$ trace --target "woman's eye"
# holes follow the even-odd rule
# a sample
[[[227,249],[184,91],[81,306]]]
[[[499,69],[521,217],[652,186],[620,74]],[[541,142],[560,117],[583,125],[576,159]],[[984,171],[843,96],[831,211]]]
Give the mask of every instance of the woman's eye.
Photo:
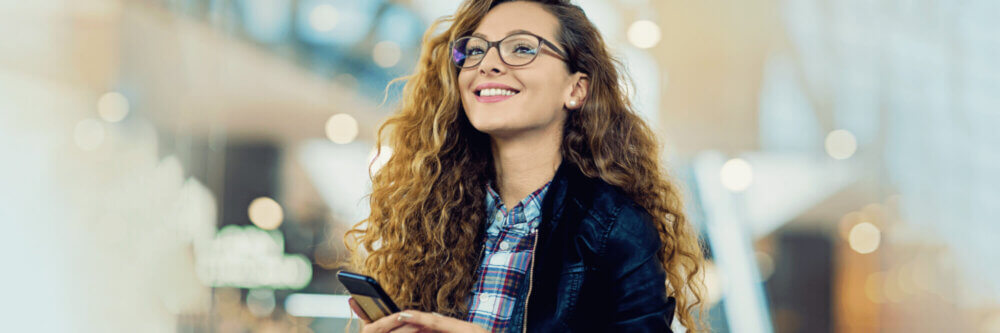
[[[472,48],[467,48],[466,53],[466,55],[478,55],[484,53],[482,49],[483,48],[475,47],[470,47]]]
[[[515,46],[514,51],[515,53],[528,54],[533,54],[535,53],[535,49],[529,46],[525,45]]]

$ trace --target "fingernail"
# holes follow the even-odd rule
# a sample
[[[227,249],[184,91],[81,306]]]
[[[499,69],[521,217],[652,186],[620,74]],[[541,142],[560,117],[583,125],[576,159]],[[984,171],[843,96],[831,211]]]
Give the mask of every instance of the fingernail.
[[[432,312],[432,314],[440,317],[444,317],[445,316],[441,314],[436,312]]]
[[[400,313],[397,318],[398,321],[404,321],[409,319],[412,318],[412,314],[406,313]]]

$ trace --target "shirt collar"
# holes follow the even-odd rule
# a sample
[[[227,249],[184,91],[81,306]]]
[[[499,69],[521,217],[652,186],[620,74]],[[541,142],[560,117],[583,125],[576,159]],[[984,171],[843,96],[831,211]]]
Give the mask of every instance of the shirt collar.
[[[522,211],[531,212],[541,212],[542,201],[552,181],[551,180],[530,194],[513,207],[505,207],[502,200],[499,195],[493,187],[491,181],[486,184],[487,190],[486,206],[489,214],[486,216],[491,216],[497,211],[503,212],[505,215],[520,208]]]

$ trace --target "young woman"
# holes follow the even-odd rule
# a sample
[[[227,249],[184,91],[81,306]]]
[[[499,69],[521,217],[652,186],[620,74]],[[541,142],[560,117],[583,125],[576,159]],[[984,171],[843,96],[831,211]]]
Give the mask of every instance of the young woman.
[[[404,311],[372,322],[362,315],[353,299],[350,304],[364,321],[363,332],[600,331],[669,331],[676,307],[679,322],[692,331],[704,328],[695,316],[704,293],[699,274],[704,259],[700,242],[683,214],[680,193],[661,168],[656,139],[648,126],[636,115],[620,86],[620,70],[596,29],[581,9],[565,0],[531,1],[466,1],[452,18],[450,28],[438,35],[431,35],[441,20],[427,31],[416,73],[407,78],[399,110],[379,131],[380,143],[385,131],[394,154],[374,176],[370,217],[357,225],[345,237],[355,270],[376,278]]]

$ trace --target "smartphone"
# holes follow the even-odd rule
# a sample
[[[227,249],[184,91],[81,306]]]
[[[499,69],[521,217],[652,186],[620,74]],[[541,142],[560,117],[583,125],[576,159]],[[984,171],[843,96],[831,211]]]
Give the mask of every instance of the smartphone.
[[[343,271],[336,273],[339,280],[346,288],[365,314],[370,320],[375,321],[383,317],[399,311],[399,309],[381,287],[375,279],[364,275]]]

